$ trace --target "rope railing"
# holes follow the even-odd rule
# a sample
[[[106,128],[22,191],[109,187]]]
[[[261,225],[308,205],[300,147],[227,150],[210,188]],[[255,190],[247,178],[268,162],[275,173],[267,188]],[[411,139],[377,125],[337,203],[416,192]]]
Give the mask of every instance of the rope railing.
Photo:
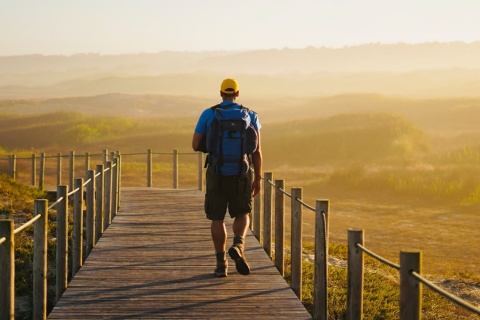
[[[358,243],[357,242],[355,246],[373,258],[379,261],[388,266],[397,270],[400,270],[400,265],[394,263],[380,256],[369,250],[360,244]]]
[[[480,309],[456,296],[450,293],[436,285],[430,281],[424,278],[419,274],[416,272],[412,271],[411,274],[415,279],[425,285],[438,294],[439,294],[448,299],[454,303],[478,315],[480,315]]]
[[[302,200],[302,188],[292,188],[290,194],[284,190],[284,180],[273,180],[271,172],[266,172],[262,178],[264,180],[263,199],[263,218],[256,200],[253,218],[253,228],[254,234],[262,245],[266,253],[274,262],[281,275],[284,275],[284,266],[285,262],[284,255],[285,232],[284,221],[285,217],[284,206],[284,196],[291,198],[291,240],[290,259],[291,263],[290,286],[300,300],[303,292],[302,284],[303,280],[302,267],[304,256],[302,243],[303,217],[302,208],[305,207],[315,213],[315,222],[320,224],[315,233],[315,256],[313,281],[314,285],[313,306],[313,319],[327,319],[327,283],[328,247],[328,222],[329,200],[317,200],[315,209]],[[272,241],[275,237],[275,257],[272,257]],[[273,220],[275,225],[275,232],[273,236]],[[263,223],[263,233],[260,232],[262,221]],[[276,204],[273,211],[272,203]]]
[[[69,196],[73,195],[81,189],[79,188],[77,188],[73,190],[66,195]]]
[[[18,228],[14,230],[14,234],[18,234],[19,233],[28,227],[32,225],[41,218],[41,215],[37,215],[24,224]]]
[[[83,185],[85,188],[92,180],[93,179],[89,179],[85,181]]]
[[[71,155],[49,155],[51,156],[46,156],[43,158],[48,159],[67,158],[71,157],[69,156]],[[31,157],[16,157],[17,160],[30,160],[33,158]],[[77,155],[73,155],[74,158],[85,158],[85,155],[83,154],[79,154]],[[91,157],[94,157],[101,156],[104,154],[99,153],[97,154],[87,154]],[[9,158],[7,157],[5,158],[0,158],[0,160],[9,160]],[[40,157],[36,156],[34,157],[38,158]]]
[[[271,180],[267,180],[268,183],[275,188],[281,192],[288,197],[291,198],[292,196],[291,194],[287,192],[283,189],[281,188],[277,188],[277,187]],[[263,179],[265,179],[264,177]]]
[[[306,208],[314,212],[316,212],[316,209],[306,203],[302,200],[300,198],[296,197],[295,200],[299,202],[301,204]]]
[[[116,214],[119,207],[120,156],[103,152],[104,160],[102,165],[97,165],[97,170],[89,170],[90,155],[86,154],[86,178],[72,178],[73,191],[67,192],[71,188],[67,185],[57,184],[57,200],[47,207],[47,199],[36,199],[34,206],[34,217],[15,230],[13,219],[0,219],[0,243],[2,247],[0,251],[0,274],[2,278],[0,282],[0,303],[2,307],[0,318],[14,319],[14,286],[3,287],[7,283],[14,284],[12,268],[15,268],[14,259],[15,247],[7,245],[14,243],[14,235],[33,225],[34,240],[33,277],[34,288],[39,290],[33,290],[33,319],[46,319],[47,267],[48,217],[48,211],[56,207],[56,275],[55,302],[59,299],[67,287],[69,276],[74,277],[86,258],[101,236],[111,223]],[[69,209],[67,198],[73,195],[71,209]],[[9,159],[9,166],[13,165],[10,161],[18,159],[12,155]],[[73,220],[69,220],[69,210],[73,210]],[[45,154],[39,158],[44,165]],[[73,150],[68,157],[75,159]],[[69,167],[73,168],[74,163],[72,160]],[[84,219],[84,208],[86,208],[86,214]],[[69,229],[72,222],[72,231]]]
[[[272,221],[275,221],[275,264],[283,276],[283,240],[284,234],[283,217],[284,195],[292,199],[291,225],[291,288],[301,299],[302,293],[301,280],[302,258],[302,207],[315,212],[316,232],[315,236],[314,313],[313,319],[326,319],[327,299],[328,220],[329,208],[329,200],[317,200],[316,207],[310,205],[302,200],[302,188],[292,188],[291,194],[285,190],[283,180],[273,180],[271,172],[263,176],[264,182],[264,203],[262,215],[256,211],[260,211],[259,201],[260,197],[256,197],[254,213],[252,219],[255,224],[251,226],[255,235],[269,256],[272,260]],[[115,174],[120,172],[120,163],[116,161],[106,161],[106,159],[120,160],[120,155],[108,154],[105,150],[103,165],[97,165],[97,171],[91,170],[85,182],[75,180],[75,189],[70,192],[65,191],[64,196],[58,196],[57,201],[48,207],[47,211],[63,202],[71,195],[75,195],[76,216],[74,224],[83,212],[83,188],[87,187],[86,195],[87,201],[97,198],[94,204],[103,210],[101,219],[93,222],[100,227],[94,231],[87,229],[87,248],[91,249],[99,236],[98,229],[105,230],[115,215],[118,206],[117,191],[109,190],[103,198],[102,192],[92,194],[92,188],[100,184],[104,190],[112,189],[111,183],[116,179]],[[419,269],[403,262],[402,257],[400,265],[393,263],[363,246],[363,235],[351,238],[349,229],[349,255],[348,259],[349,271],[349,284],[347,299],[347,317],[353,319],[362,314],[362,294],[357,290],[363,290],[363,254],[366,254],[386,265],[400,271],[400,279],[407,268],[409,277],[413,277],[419,282],[451,296],[447,298],[477,314],[480,312],[477,308],[441,289],[419,275]],[[199,180],[199,189],[202,190],[204,184],[203,157],[201,153],[180,153],[174,149],[173,156],[174,188],[178,188],[178,155],[189,155],[198,154]],[[402,297],[400,303],[402,319],[418,319],[415,315],[415,310],[410,305],[415,299],[419,300],[421,305],[421,297]],[[151,187],[152,162],[151,155],[173,155],[166,152],[153,152],[149,148],[146,153],[137,153],[121,154],[125,156],[147,155],[147,186]],[[17,233],[35,223],[41,216],[37,215],[24,225],[13,232]],[[75,256],[73,265],[72,274],[76,272],[81,265],[82,257]],[[73,232],[79,232],[74,238],[79,240],[81,232],[77,222]],[[92,217],[87,205],[87,220],[91,223]],[[76,155],[72,152],[68,157],[72,159],[76,157],[86,157],[82,155]],[[405,280],[401,280],[401,292],[405,291]],[[0,244],[10,241],[7,237],[1,237]],[[260,227],[261,223],[263,228],[263,234],[260,234]],[[273,209],[273,193],[276,195]],[[81,244],[76,243],[74,247],[78,248]],[[272,218],[274,209],[275,219]],[[276,224],[282,224],[279,228]],[[48,158],[43,155],[43,159]],[[109,202],[109,206],[104,205]]]
[[[48,210],[54,209],[53,208],[64,200],[64,197],[61,197],[59,198],[53,203],[48,207]]]

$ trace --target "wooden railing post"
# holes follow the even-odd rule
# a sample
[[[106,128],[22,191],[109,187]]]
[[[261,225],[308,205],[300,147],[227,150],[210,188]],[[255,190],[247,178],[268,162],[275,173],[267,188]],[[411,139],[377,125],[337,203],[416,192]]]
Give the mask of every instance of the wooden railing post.
[[[8,158],[10,158],[9,165],[9,176],[14,180],[16,180],[16,155],[12,155]]]
[[[74,189],[72,190],[77,190],[74,195],[74,204],[73,206],[74,210],[73,214],[74,214],[73,230],[72,249],[73,252],[72,257],[72,278],[75,275],[83,264],[83,178],[76,178],[74,182]]]
[[[153,184],[152,181],[153,172],[152,167],[152,149],[148,149],[147,152],[147,187],[152,187]]]
[[[117,185],[117,211],[120,207],[120,200],[121,192],[120,194],[121,184],[122,169],[121,160],[121,155],[119,151],[117,151],[117,174],[118,178]]]
[[[282,191],[284,188],[284,180],[275,180],[275,265],[283,278],[284,275],[284,262],[285,260],[284,255],[285,233],[285,213],[284,215],[285,199],[284,194]]]
[[[421,318],[422,300],[422,284],[411,275],[411,271],[421,274],[421,251],[401,251],[400,254],[400,320],[416,320]]]
[[[95,200],[95,181],[96,183],[95,174],[95,170],[88,170],[86,178],[89,182],[86,187],[86,254],[84,255],[88,256],[95,244],[94,238],[95,236],[95,211],[96,207]]]
[[[46,319],[47,311],[47,250],[48,228],[48,218],[47,199],[36,199],[34,205],[34,216],[40,215],[39,220],[35,222],[34,231],[34,246],[33,269],[33,319]]]
[[[5,242],[0,244],[0,316],[0,320],[14,320],[15,295],[15,268],[14,245],[14,219],[0,219],[0,239],[5,238]]]
[[[95,196],[96,194],[96,208],[95,213],[96,211],[95,222],[95,242],[97,242],[103,233],[104,229],[104,165],[96,165],[96,184],[95,182],[96,189]]]
[[[173,187],[174,189],[178,189],[179,183],[178,176],[179,178],[178,155],[178,151],[179,150],[175,149],[173,151]]]
[[[117,214],[118,208],[117,204],[118,186],[118,159],[115,157],[113,157],[112,170],[112,197],[111,202],[112,220]]]
[[[70,151],[69,162],[69,190],[74,190],[74,182],[75,164],[75,151]]]
[[[87,173],[90,169],[90,163],[91,157],[90,159],[90,155],[87,151],[87,153],[85,153],[85,175],[87,175]]]
[[[45,153],[42,152],[40,156],[40,170],[39,185],[39,189],[43,190],[45,186],[45,169],[46,165],[45,161],[46,161],[45,157]]]
[[[203,170],[204,164],[204,156],[202,152],[198,152],[198,189],[203,192],[204,191],[205,177]]]
[[[57,153],[57,186],[62,185],[62,155],[61,153]]]
[[[31,171],[32,169],[31,178],[31,184],[34,188],[36,185],[36,155],[34,154],[32,154],[31,160],[32,158],[31,165]]]
[[[315,256],[314,279],[314,319],[327,320],[327,315],[328,297],[327,293],[328,281],[328,247],[329,243],[328,238],[328,234],[329,200],[316,200],[315,235]]]
[[[108,158],[108,149],[104,149],[102,155],[102,161],[104,165],[109,159]]]
[[[263,219],[262,208],[262,191],[265,187],[265,184],[263,180],[263,187],[259,193],[255,196],[253,200],[254,202],[254,210],[252,222],[253,228],[253,233],[261,245],[263,243],[262,230]]]
[[[68,186],[64,185],[59,185],[57,188],[57,199],[63,198],[63,201],[59,202],[56,207],[57,213],[56,219],[57,225],[56,238],[57,236],[56,257],[56,292],[55,301],[58,301],[67,287],[68,283],[68,198]]]
[[[347,301],[347,320],[358,320],[363,319],[363,295],[364,273],[364,256],[362,250],[356,246],[357,244],[364,245],[364,239],[363,230],[348,229],[348,278]]]
[[[271,183],[273,183],[273,176],[271,172],[265,172],[264,176],[265,182],[264,180],[265,185],[264,200],[264,219],[263,228],[264,226],[263,233],[263,247],[265,251],[270,259],[272,258],[272,187]]]
[[[291,288],[302,302],[302,228],[303,230],[302,204],[297,199],[302,199],[302,188],[292,188],[291,211],[291,281]]]
[[[11,177],[12,168],[10,167],[12,166],[11,155],[7,155],[7,176],[10,177]]]
[[[112,161],[107,161],[105,166],[105,170],[104,179],[105,177],[104,186],[104,231],[110,225],[112,220],[111,211],[111,205],[112,183]]]

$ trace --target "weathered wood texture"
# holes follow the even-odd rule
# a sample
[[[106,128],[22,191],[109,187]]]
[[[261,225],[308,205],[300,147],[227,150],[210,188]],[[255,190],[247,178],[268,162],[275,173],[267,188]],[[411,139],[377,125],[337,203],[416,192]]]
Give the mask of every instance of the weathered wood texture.
[[[122,188],[122,205],[113,222],[103,235],[51,313],[48,319],[266,319],[311,319],[309,314],[278,272],[250,231],[246,243],[246,255],[251,267],[251,275],[243,276],[236,272],[233,261],[229,259],[229,273],[227,278],[216,278],[213,274],[215,259],[213,245],[210,238],[210,225],[203,212],[203,193],[195,190],[166,190],[147,188]],[[227,214],[226,222],[229,234],[228,247],[232,242],[231,221]]]

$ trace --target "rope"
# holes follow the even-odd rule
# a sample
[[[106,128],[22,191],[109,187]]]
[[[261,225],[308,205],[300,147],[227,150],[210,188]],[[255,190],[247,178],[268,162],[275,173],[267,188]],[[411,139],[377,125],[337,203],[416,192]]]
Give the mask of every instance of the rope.
[[[20,227],[14,230],[14,234],[16,234],[20,232],[28,227],[34,223],[41,218],[41,215],[39,214],[33,218],[29,221]]]
[[[144,152],[142,153],[122,153],[122,156],[127,156],[140,155],[144,155],[148,154]]]
[[[413,271],[412,270],[411,274],[414,278],[428,287],[432,290],[450,300],[460,306],[467,309],[472,312],[478,315],[480,315],[480,308],[478,308],[467,302],[457,297],[437,286],[431,282],[422,277],[417,273]]]
[[[356,247],[360,249],[364,252],[370,256],[383,263],[397,270],[400,270],[400,265],[396,264],[395,264],[376,254],[362,246],[361,244],[357,243],[356,242]]]
[[[101,175],[102,172],[98,172],[94,177],[96,178]]]
[[[291,194],[290,194],[281,188],[276,188],[276,186],[271,180],[267,180],[267,182],[280,191],[285,195],[291,198],[292,197]],[[262,179],[264,179],[263,177]]]
[[[85,187],[86,186],[90,183],[92,179],[88,179],[88,180],[84,182],[83,186]]]
[[[6,243],[6,239],[7,238],[4,237],[0,238],[0,245],[4,243],[5,241]]]
[[[294,199],[304,206],[310,210],[314,212],[316,212],[316,209],[311,206],[307,204],[297,197],[297,198]]]
[[[78,191],[80,190],[80,188],[76,188],[78,189],[72,190],[69,194],[68,192],[67,196],[70,196],[74,194]]]
[[[50,210],[55,206],[61,202],[64,198],[65,197],[60,197],[60,198],[55,201],[55,202],[48,207],[48,210]]]

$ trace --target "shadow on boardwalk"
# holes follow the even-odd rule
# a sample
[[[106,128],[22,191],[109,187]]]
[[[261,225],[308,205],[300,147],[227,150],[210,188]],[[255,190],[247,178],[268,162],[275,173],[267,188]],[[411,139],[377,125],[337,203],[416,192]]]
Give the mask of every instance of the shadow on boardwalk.
[[[203,195],[200,191],[188,190],[171,190],[139,188],[123,188],[121,208],[113,223],[104,234],[51,313],[48,319],[183,319],[187,318],[202,319],[310,319],[311,317],[277,271],[252,234],[248,233],[246,255],[251,266],[251,274],[247,276],[238,275],[231,260],[228,278],[214,278],[213,273],[215,262],[213,245],[210,238],[210,225],[203,212]],[[229,245],[232,240],[230,229],[231,221],[227,218]]]

